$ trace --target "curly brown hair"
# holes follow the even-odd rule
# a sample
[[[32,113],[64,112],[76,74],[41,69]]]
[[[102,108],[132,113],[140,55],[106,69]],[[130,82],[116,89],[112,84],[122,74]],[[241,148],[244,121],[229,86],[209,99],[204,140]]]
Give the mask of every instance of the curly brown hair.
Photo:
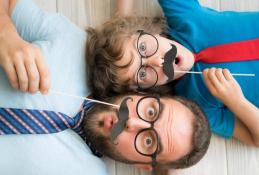
[[[164,34],[166,31],[166,23],[164,18],[160,17],[138,17],[134,16],[124,17],[116,16],[116,17],[96,28],[89,27],[87,30],[88,34],[87,45],[86,57],[87,61],[88,84],[91,90],[92,94],[94,98],[103,98],[115,95],[119,93],[124,93],[129,91],[133,91],[133,89],[130,89],[127,82],[123,83],[119,83],[118,78],[119,75],[117,73],[118,69],[124,68],[128,66],[128,64],[123,66],[118,66],[114,63],[121,59],[123,55],[123,47],[125,40],[129,39],[132,35],[136,34],[138,30],[143,30],[148,33],[155,34]]]

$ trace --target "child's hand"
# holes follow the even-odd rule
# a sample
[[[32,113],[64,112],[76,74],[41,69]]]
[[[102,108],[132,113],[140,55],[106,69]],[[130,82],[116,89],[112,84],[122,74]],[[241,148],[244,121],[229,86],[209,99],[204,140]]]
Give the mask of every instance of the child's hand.
[[[239,85],[230,73],[228,69],[215,68],[211,68],[209,69],[205,69],[203,72],[205,83],[209,90],[212,94],[213,95],[222,101],[226,106],[230,106],[236,103],[237,102],[239,102],[245,98]]]
[[[24,92],[28,92],[33,93],[39,91],[44,94],[47,93],[50,87],[50,76],[46,65],[43,59],[40,49],[33,45],[23,40],[17,33],[15,29],[11,25],[0,31],[0,64],[3,68],[6,73],[10,83],[13,87],[20,90]]]

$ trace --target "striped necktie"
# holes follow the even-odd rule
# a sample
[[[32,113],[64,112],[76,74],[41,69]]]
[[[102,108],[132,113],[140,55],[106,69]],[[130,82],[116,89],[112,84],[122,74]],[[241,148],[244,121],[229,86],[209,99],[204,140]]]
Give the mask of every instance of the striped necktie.
[[[94,103],[85,100],[82,109],[73,119],[64,113],[44,110],[21,109],[11,108],[0,108],[0,135],[15,134],[48,134],[60,132],[69,128],[73,130],[81,136],[86,143],[91,149],[96,156],[101,156],[91,145],[87,140],[84,133],[82,125],[85,112],[92,107]]]
[[[47,134],[60,132],[68,128],[72,129],[82,136],[82,132],[83,133],[81,125],[85,111],[91,107],[92,103],[88,101],[85,101],[82,109],[73,119],[64,113],[45,110],[22,109],[10,108],[0,108],[0,135],[9,134]]]

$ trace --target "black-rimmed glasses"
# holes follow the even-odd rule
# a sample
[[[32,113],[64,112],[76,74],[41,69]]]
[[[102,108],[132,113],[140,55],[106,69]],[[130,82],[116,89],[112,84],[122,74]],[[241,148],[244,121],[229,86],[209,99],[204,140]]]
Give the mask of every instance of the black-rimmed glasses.
[[[140,90],[145,89],[151,88],[155,86],[158,80],[158,74],[156,70],[151,66],[142,64],[142,59],[146,59],[149,57],[153,56],[157,51],[159,46],[157,38],[151,34],[147,33],[142,30],[138,31],[140,32],[139,36],[137,40],[137,50],[141,57],[141,63],[139,68],[137,72],[136,82],[137,82],[138,87]]]
[[[137,152],[142,155],[145,156],[151,157],[152,161],[151,163],[154,168],[157,164],[156,159],[160,145],[160,142],[159,137],[157,132],[154,128],[154,124],[158,119],[160,115],[161,108],[160,101],[158,97],[150,96],[145,96],[140,99],[137,104],[136,109],[138,117],[142,120],[146,122],[150,123],[151,126],[149,128],[145,128],[139,131],[136,136],[134,141],[134,145]]]

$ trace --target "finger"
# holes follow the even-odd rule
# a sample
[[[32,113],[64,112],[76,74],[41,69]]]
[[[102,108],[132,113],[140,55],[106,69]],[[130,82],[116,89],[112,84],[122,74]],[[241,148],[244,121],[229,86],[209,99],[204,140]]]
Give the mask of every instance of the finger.
[[[217,78],[221,84],[225,84],[227,82],[225,77],[223,73],[223,70],[221,68],[217,68],[219,69],[216,69],[215,74]]]
[[[233,77],[228,69],[224,69],[226,70],[223,70],[224,75],[226,78],[226,80],[233,84],[237,85],[238,87],[239,85],[239,84],[234,77]]]
[[[48,93],[48,92],[50,88],[50,81],[51,83],[49,71],[47,65],[45,63],[41,53],[39,52],[41,51],[37,52],[36,64],[39,72],[40,80],[40,85],[39,87],[42,94],[44,94]]]
[[[34,93],[38,91],[39,89],[39,73],[35,62],[34,61],[35,58],[31,57],[31,58],[26,59],[25,66],[27,71],[28,79],[28,90],[30,93]]]
[[[209,68],[208,74],[208,78],[213,85],[216,89],[220,88],[221,83],[219,81],[216,75],[215,76],[216,68],[211,68],[210,70]]]
[[[223,73],[227,81],[229,81],[233,80],[233,77],[228,69],[223,69]]]
[[[22,59],[16,59],[18,60],[15,64],[15,68],[17,75],[19,84],[19,88],[21,91],[26,92],[28,89],[28,78],[26,69],[24,63],[23,64]]]
[[[215,88],[213,84],[209,78],[208,79],[208,75],[209,69],[205,69],[203,72],[203,75],[205,83],[207,87],[212,94],[215,92]]]
[[[14,65],[10,63],[5,63],[7,64],[3,66],[4,69],[11,85],[13,88],[18,89],[19,87],[17,75]]]

